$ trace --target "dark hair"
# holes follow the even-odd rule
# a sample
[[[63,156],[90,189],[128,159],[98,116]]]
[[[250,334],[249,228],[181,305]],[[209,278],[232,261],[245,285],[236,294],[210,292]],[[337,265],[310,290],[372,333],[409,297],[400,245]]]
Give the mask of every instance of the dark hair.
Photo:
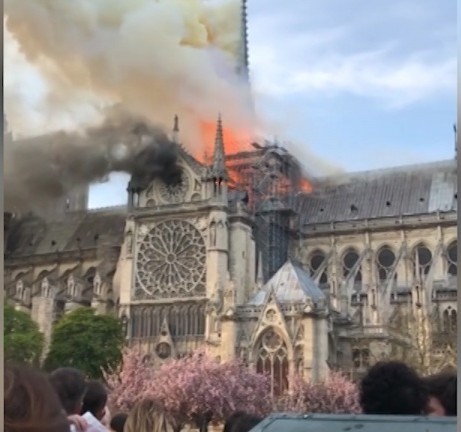
[[[415,371],[404,363],[396,361],[390,361],[388,362],[379,362],[370,368],[367,374],[360,383],[360,403],[364,414],[385,415],[422,415],[428,400],[428,393],[423,381]]]
[[[234,425],[237,421],[240,418],[246,415],[246,413],[241,411],[238,411],[234,413],[229,417],[228,417],[226,421],[222,432],[231,432],[232,429]]]
[[[127,420],[128,415],[124,413],[119,413],[114,416],[111,420],[110,425],[110,429],[111,429],[116,432],[123,432],[124,430],[124,426]]]
[[[4,432],[69,432],[69,424],[65,414],[62,409],[61,404],[54,390],[50,384],[46,376],[27,367],[6,367],[4,373]]]
[[[61,402],[62,406],[68,415],[79,414],[85,393],[86,389],[86,384],[84,375],[79,370],[72,368],[59,368],[50,374],[50,381],[58,395]]]
[[[83,401],[82,408],[80,414],[82,415],[86,413],[86,412],[90,412],[93,416],[99,420],[103,418],[104,414],[104,410],[107,402],[108,397],[108,393],[106,387],[101,382],[94,380],[88,382],[85,395]]]
[[[457,372],[446,371],[448,372],[443,372],[424,378],[424,381],[427,387],[429,395],[437,398],[444,409],[447,416],[457,416]]]
[[[230,432],[248,432],[251,430],[262,421],[262,418],[252,415],[248,414],[244,414],[236,419],[230,430]]]

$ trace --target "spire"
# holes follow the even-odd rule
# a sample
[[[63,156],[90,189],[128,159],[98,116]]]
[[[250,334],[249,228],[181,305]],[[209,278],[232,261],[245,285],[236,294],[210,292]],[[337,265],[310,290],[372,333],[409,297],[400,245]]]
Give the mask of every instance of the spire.
[[[225,155],[222,124],[221,115],[219,115],[217,125],[215,144],[212,166],[211,167],[211,176],[217,179],[228,180],[228,175],[227,170],[225,164]]]
[[[179,141],[179,120],[178,115],[175,115],[174,118],[174,124],[172,134],[172,140],[174,143],[178,143]]]
[[[457,126],[455,123],[453,126],[454,133],[454,137],[455,153],[455,159],[457,159],[458,140],[457,130]]]
[[[239,56],[237,68],[238,68],[238,74],[247,80],[249,79],[249,69],[248,46],[248,36],[247,13],[247,0],[241,0],[241,14],[240,33]]]

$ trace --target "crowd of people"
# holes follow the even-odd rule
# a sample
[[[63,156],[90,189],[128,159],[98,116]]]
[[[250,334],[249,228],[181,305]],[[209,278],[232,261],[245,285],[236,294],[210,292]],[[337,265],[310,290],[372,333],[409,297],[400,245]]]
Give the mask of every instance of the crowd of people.
[[[86,380],[81,372],[72,368],[60,368],[49,375],[24,367],[14,366],[5,368],[4,377],[5,398],[4,403],[5,417],[4,428],[5,432],[138,432],[177,432],[179,428],[164,410],[153,401],[145,400],[139,403],[128,413],[118,413],[112,417],[108,407],[108,390],[102,382]],[[406,364],[399,362],[379,362],[372,367],[360,383],[360,403],[364,414],[382,415],[435,416],[457,416],[457,372],[445,372],[423,378]],[[262,418],[243,412],[237,412],[227,419],[222,432],[248,432],[261,422]]]

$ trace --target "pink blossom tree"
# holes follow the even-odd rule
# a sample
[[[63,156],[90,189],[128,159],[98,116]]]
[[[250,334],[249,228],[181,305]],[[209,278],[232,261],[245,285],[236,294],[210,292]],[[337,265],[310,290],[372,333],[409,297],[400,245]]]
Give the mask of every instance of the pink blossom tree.
[[[128,411],[138,402],[146,397],[146,392],[152,381],[154,373],[153,369],[146,360],[145,355],[137,348],[126,348],[123,353],[122,363],[118,369],[111,370],[103,375],[110,390],[109,399],[110,406],[121,411]]]
[[[356,414],[361,412],[359,401],[359,394],[357,386],[340,373],[336,372],[332,372],[328,378],[322,381],[315,383],[298,376],[293,377],[291,380],[290,389],[280,400],[277,406],[279,410],[287,412],[306,413]]]
[[[271,410],[271,402],[269,398],[269,383],[266,377],[250,371],[237,361],[226,363],[220,363],[206,355],[202,350],[183,358],[169,361],[156,371],[148,389],[146,395],[160,403],[178,423],[178,427],[186,423],[195,423],[202,431],[207,430],[208,424],[212,421],[221,421],[237,410],[244,410],[249,413],[262,414]]]

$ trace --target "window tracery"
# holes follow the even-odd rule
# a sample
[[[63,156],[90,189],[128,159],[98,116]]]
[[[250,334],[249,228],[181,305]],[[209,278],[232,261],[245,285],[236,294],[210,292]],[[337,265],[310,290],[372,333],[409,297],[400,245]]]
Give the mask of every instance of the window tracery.
[[[379,282],[382,283],[386,282],[388,278],[392,271],[395,264],[396,258],[395,254],[391,248],[387,246],[383,246],[378,252],[376,258],[378,278]]]
[[[162,334],[162,327],[165,320],[167,324],[169,332],[173,338],[196,337],[202,337],[205,333],[205,305],[201,303],[197,304],[170,305],[134,306],[131,311],[131,336],[134,338],[149,338],[156,337]]]
[[[432,261],[433,256],[430,250],[427,246],[421,243],[415,247],[414,252],[414,274],[417,279],[419,279],[424,276],[428,274],[431,267]]]
[[[270,377],[271,387],[271,394],[274,396],[280,396],[288,387],[288,378],[289,368],[287,346],[285,342],[275,330],[271,328],[264,332],[260,339],[259,343],[256,348],[257,357],[256,366],[257,373],[266,374]]]
[[[370,365],[370,352],[368,348],[359,348],[355,347],[352,351],[352,357],[353,365],[355,369],[364,369],[369,367]]]
[[[323,265],[326,258],[325,254],[321,251],[317,250],[312,253],[312,254],[309,261],[309,265],[311,272],[311,276],[313,276],[322,265]],[[321,273],[319,281],[319,284],[323,285],[328,283],[327,271],[326,267],[325,270]]]
[[[179,297],[201,295],[205,294],[206,247],[204,239],[200,231],[189,222],[180,220],[172,220],[159,223],[148,232],[140,243],[137,256],[137,272],[136,277],[137,285],[147,294],[156,298]]]
[[[170,203],[180,203],[184,201],[189,190],[191,182],[189,176],[184,169],[182,169],[179,178],[175,181],[168,183],[162,180],[158,180],[158,189],[160,198],[165,202]]]
[[[343,277],[346,278],[351,274],[355,266],[359,260],[359,255],[354,249],[350,249],[346,251],[343,257]],[[362,280],[362,274],[360,268],[356,273],[354,279],[354,284],[360,284]]]

